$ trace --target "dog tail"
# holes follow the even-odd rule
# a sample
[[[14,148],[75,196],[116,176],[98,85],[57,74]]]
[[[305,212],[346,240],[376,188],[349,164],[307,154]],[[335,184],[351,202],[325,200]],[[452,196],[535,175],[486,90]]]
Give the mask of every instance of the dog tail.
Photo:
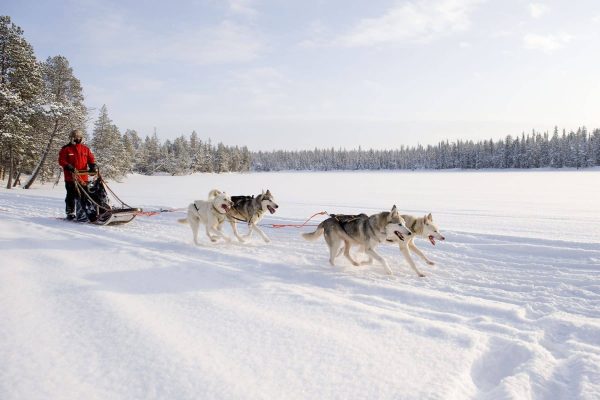
[[[208,199],[211,200],[215,198],[221,194],[222,192],[220,190],[216,189],[212,189],[208,194]]]
[[[324,231],[324,227],[322,223],[320,223],[314,232],[307,233],[303,233],[302,235],[306,240],[313,241],[317,239],[322,235]]]
[[[187,218],[181,218],[183,219],[178,219],[177,222],[183,224],[187,224],[189,222]]]

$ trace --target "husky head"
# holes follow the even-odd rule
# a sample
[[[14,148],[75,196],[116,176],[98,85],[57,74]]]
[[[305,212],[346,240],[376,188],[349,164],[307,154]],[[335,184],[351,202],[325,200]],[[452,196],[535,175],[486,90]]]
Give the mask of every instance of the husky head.
[[[269,189],[268,191],[268,188],[266,192],[263,190],[260,196],[259,200],[261,204],[261,208],[264,212],[268,210],[271,214],[274,214],[279,205],[274,202],[274,198]]]
[[[404,235],[410,236],[412,233],[405,225],[405,221],[399,213],[397,209],[396,205],[394,205],[391,210],[388,214],[385,229],[386,239],[392,241],[396,241],[399,239],[404,242]]]
[[[214,189],[209,193],[209,200],[212,200],[212,204],[215,210],[222,214],[226,213],[230,210],[233,205],[233,203],[229,196],[224,192]]]
[[[439,230],[436,224],[433,223],[432,213],[430,213],[423,217],[423,233],[422,235],[428,238],[432,245],[435,245],[437,239],[442,241],[446,239],[444,236],[440,234]]]

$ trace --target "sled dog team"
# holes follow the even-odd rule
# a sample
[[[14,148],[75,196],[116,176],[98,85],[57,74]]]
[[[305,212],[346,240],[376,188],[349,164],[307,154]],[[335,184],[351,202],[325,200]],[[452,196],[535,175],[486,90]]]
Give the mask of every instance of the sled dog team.
[[[410,254],[412,252],[419,256],[429,265],[435,265],[413,242],[416,237],[427,238],[434,246],[437,240],[446,240],[433,221],[431,213],[422,217],[400,214],[395,205],[390,210],[371,215],[362,214],[356,215],[332,214],[318,225],[314,232],[301,234],[307,240],[316,240],[323,234],[330,253],[329,262],[333,267],[336,258],[342,254],[355,266],[371,264],[374,258],[382,264],[388,274],[393,274],[387,262],[375,249],[381,243],[397,243],[405,259],[416,274],[421,277],[425,276],[417,267]],[[209,192],[207,200],[196,200],[187,207],[187,218],[179,219],[179,223],[187,223],[191,226],[194,243],[199,245],[198,236],[200,225],[204,225],[206,235],[214,243],[220,238],[228,242],[232,240],[221,231],[225,221],[229,222],[235,237],[242,243],[256,231],[266,243],[271,241],[258,225],[267,212],[273,215],[278,207],[270,190],[255,196],[229,196],[224,192],[214,189]],[[358,262],[351,256],[350,251],[353,246],[358,247],[359,251],[367,255],[367,260]],[[237,221],[248,224],[248,233],[241,237],[237,228]]]

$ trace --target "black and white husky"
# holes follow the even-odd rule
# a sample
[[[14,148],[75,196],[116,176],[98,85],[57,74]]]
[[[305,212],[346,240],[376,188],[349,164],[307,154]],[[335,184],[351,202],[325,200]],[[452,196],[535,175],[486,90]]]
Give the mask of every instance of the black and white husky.
[[[199,245],[198,238],[198,232],[200,224],[205,225],[206,230],[206,234],[212,242],[216,242],[219,237],[227,241],[231,239],[222,233],[222,225],[226,218],[226,214],[231,208],[233,204],[231,199],[227,194],[216,189],[214,189],[209,192],[207,200],[196,200],[188,206],[187,217],[182,219],[178,219],[178,223],[189,223],[192,230],[194,243]]]
[[[228,211],[226,216],[231,225],[233,233],[240,242],[244,242],[246,238],[250,237],[253,231],[257,231],[267,244],[270,240],[264,232],[257,225],[267,211],[273,214],[278,207],[270,190],[264,191],[263,189],[262,193],[256,196],[232,196],[231,198],[233,205]],[[248,232],[245,238],[240,236],[237,229],[237,222],[243,222],[248,224]]]
[[[365,214],[355,215],[334,215],[319,224],[314,232],[301,234],[306,240],[314,240],[324,234],[330,253],[329,263],[333,266],[335,259],[341,252],[342,244],[345,257],[355,266],[361,265],[350,256],[350,246],[356,245],[371,258],[377,259],[384,267],[389,275],[393,273],[385,259],[374,250],[378,245],[390,239],[404,241],[406,236],[411,236],[411,231],[405,226],[405,222],[394,205],[391,211],[383,212],[369,216]]]
[[[398,243],[400,251],[409,265],[420,278],[425,276],[417,267],[410,253],[413,252],[419,256],[429,265],[436,264],[428,258],[416,245],[413,241],[418,237],[429,239],[432,245],[436,245],[436,240],[444,241],[445,237],[441,234],[437,226],[433,221],[432,213],[421,217],[404,214],[400,216],[405,222],[405,226],[413,233],[407,237],[401,238],[397,236],[387,237],[386,242],[391,243]],[[372,261],[370,254],[368,260],[361,264],[370,264]],[[341,220],[342,222],[350,216],[342,216]]]

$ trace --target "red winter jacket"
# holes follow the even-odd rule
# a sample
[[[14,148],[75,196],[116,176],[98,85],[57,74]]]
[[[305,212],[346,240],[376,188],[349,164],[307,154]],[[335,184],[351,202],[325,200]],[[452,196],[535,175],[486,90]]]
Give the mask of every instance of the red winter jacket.
[[[86,145],[69,143],[61,148],[58,161],[60,166],[63,167],[65,176],[64,177],[65,182],[73,182],[73,174],[64,168],[70,164],[77,170],[87,170],[89,164],[95,164],[95,158],[92,152]],[[87,182],[87,175],[80,175],[84,182]]]

